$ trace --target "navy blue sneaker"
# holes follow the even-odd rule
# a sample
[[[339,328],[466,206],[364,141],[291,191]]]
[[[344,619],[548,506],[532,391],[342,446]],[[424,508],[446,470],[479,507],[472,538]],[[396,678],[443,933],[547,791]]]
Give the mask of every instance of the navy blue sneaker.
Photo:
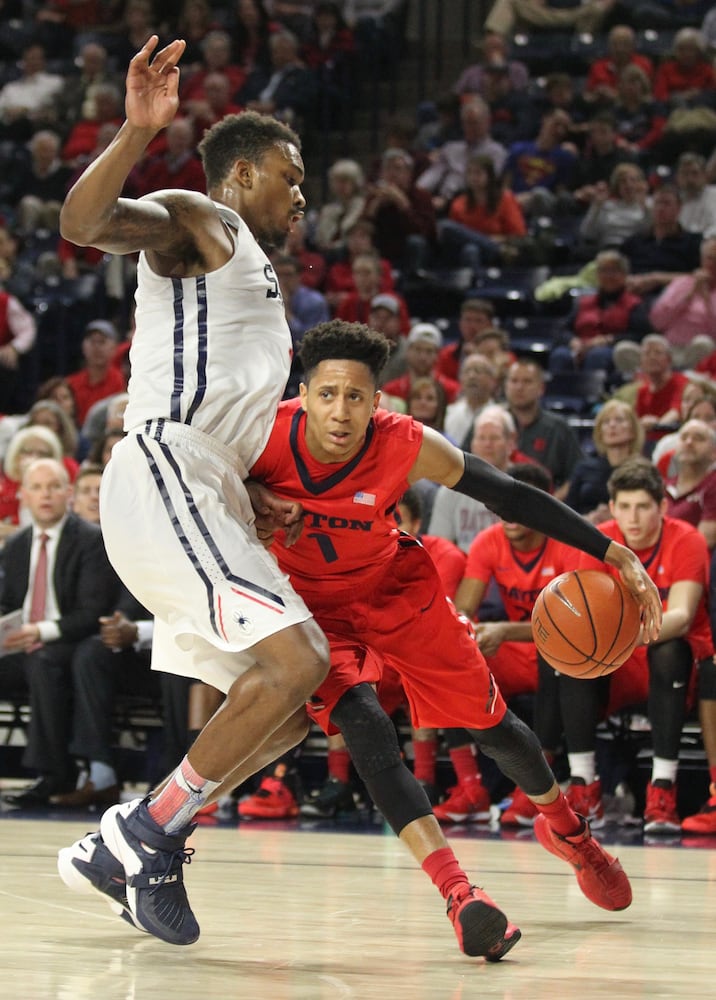
[[[58,871],[65,885],[76,893],[89,895],[96,892],[102,895],[112,911],[132,926],[144,932],[130,910],[126,895],[126,882],[123,866],[106,847],[98,831],[88,834],[69,847],[63,848],[58,852]]]
[[[123,866],[126,882],[126,897],[129,908],[134,918],[145,930],[169,944],[186,945],[196,942],[200,933],[199,925],[190,907],[183,881],[183,865],[189,862],[194,851],[184,846],[195,825],[188,825],[176,834],[169,835],[153,820],[148,810],[148,798],[137,803],[129,803],[111,807],[102,816],[100,829],[104,843]]]

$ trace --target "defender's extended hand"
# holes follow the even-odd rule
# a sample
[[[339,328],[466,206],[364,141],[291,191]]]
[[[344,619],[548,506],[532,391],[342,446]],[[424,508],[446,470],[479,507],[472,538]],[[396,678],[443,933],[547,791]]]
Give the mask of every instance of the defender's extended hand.
[[[259,538],[266,546],[270,545],[276,531],[281,530],[285,532],[284,544],[289,548],[299,538],[303,527],[303,509],[300,503],[281,499],[260,483],[253,480],[247,480],[245,483],[255,515],[255,527]]]
[[[160,40],[153,34],[130,62],[126,82],[125,110],[128,123],[138,128],[160,130],[172,121],[179,106],[178,89],[180,72],[177,64],[186,47],[185,40],[175,40],[156,54],[150,64],[150,58]]]

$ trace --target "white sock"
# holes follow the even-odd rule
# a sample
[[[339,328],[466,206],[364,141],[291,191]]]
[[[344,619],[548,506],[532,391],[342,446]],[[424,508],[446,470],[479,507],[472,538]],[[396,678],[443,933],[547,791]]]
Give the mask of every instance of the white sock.
[[[673,783],[676,781],[678,768],[678,760],[671,761],[661,758],[653,757],[651,781],[653,783],[658,780],[665,780]]]
[[[90,761],[89,779],[92,783],[96,791],[101,791],[117,784],[118,780],[115,770],[109,765],[100,761]]]
[[[568,759],[571,778],[582,778],[587,786],[594,782],[596,774],[595,752],[589,750],[588,752],[568,753]]]

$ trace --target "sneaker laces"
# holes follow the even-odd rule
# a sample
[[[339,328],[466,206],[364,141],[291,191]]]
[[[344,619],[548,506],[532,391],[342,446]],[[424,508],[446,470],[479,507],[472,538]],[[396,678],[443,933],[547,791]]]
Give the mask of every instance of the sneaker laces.
[[[165,871],[159,878],[158,882],[154,885],[150,891],[150,895],[152,895],[163,886],[167,879],[176,871],[180,870],[183,864],[191,864],[192,857],[195,852],[195,848],[183,848],[173,852],[170,856]]]

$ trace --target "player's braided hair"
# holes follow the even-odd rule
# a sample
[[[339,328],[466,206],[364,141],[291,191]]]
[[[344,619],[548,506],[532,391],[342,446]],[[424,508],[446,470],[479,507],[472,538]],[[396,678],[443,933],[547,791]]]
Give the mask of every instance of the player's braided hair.
[[[299,355],[304,371],[304,380],[308,383],[315,368],[324,360],[347,360],[361,362],[367,366],[377,387],[390,351],[390,342],[380,333],[360,323],[352,323],[340,320],[333,320],[315,326],[306,332],[302,340]]]
[[[271,148],[281,144],[291,144],[300,150],[301,146],[300,138],[290,127],[274,118],[250,110],[237,114],[227,115],[208,130],[198,146],[206,177],[208,191],[216,187],[226,177],[237,160],[244,159],[252,163],[258,163]]]

